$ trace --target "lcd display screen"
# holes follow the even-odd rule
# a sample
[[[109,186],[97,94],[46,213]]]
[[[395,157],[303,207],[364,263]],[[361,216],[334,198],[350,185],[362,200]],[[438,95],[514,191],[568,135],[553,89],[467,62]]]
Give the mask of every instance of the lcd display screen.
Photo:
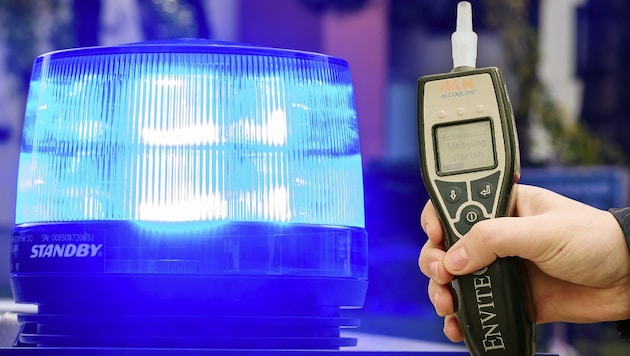
[[[438,173],[444,175],[476,170],[489,169],[496,167],[496,161],[494,144],[491,121],[487,119],[477,121],[437,126],[434,131],[436,146],[436,153],[438,164]]]

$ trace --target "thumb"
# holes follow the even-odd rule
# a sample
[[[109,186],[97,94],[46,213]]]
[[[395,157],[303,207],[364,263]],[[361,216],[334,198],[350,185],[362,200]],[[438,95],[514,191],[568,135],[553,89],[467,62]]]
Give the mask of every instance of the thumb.
[[[535,241],[531,237],[536,236],[531,229],[535,224],[531,217],[504,217],[480,221],[475,224],[468,233],[451,247],[444,256],[443,263],[448,272],[455,275],[462,275],[472,273],[489,265],[498,257],[516,256],[527,259],[531,259],[541,254],[544,248],[539,241]]]

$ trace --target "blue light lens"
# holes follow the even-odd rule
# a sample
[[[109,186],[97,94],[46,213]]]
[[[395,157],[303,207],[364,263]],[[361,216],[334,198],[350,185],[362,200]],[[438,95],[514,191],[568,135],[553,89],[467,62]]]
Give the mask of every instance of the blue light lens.
[[[34,66],[25,118],[18,184],[16,223],[110,220],[191,222],[196,221],[252,221],[364,227],[362,171],[351,78],[347,64],[341,60],[316,54],[231,45],[200,44],[194,40],[175,43],[148,45],[144,44],[54,52],[38,58]]]
[[[35,60],[27,103],[20,158],[15,227],[13,234],[11,275],[15,301],[39,304],[39,314],[20,319],[38,332],[21,334],[21,343],[45,346],[114,346],[244,348],[335,348],[355,343],[339,336],[339,328],[357,324],[339,316],[340,307],[362,307],[367,285],[367,237],[364,227],[363,184],[357,120],[350,72],[346,61],[319,54],[199,40],[182,40],[66,50],[42,55]],[[273,328],[260,328],[262,320]]]

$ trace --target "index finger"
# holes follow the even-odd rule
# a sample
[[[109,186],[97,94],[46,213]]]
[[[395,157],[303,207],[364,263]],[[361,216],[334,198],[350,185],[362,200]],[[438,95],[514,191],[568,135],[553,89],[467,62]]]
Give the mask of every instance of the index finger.
[[[441,222],[433,205],[431,201],[432,200],[428,200],[421,214],[421,219],[420,219],[422,228],[425,232],[430,240],[434,243],[438,245],[443,245],[444,241],[444,233],[443,228]]]

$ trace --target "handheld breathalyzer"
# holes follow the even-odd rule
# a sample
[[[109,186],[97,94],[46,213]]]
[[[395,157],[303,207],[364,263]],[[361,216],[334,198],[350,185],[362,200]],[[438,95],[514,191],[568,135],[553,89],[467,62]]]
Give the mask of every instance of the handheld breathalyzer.
[[[480,220],[512,215],[515,186],[520,176],[519,150],[513,113],[502,74],[499,69],[494,67],[475,69],[477,36],[472,29],[472,12],[470,3],[463,1],[458,4],[456,30],[452,36],[454,69],[449,73],[425,76],[418,80],[418,114],[419,146],[423,181],[443,225],[447,249],[465,235]],[[519,258],[498,258],[489,266],[472,274],[456,277],[451,284],[457,315],[467,347],[472,355],[533,355],[535,351],[533,315],[533,306],[526,278]]]

